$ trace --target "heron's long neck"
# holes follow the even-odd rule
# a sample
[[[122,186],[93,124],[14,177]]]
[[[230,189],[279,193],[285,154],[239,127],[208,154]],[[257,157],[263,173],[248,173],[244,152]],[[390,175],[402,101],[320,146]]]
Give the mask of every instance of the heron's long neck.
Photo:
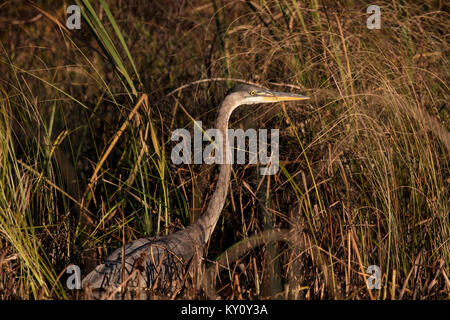
[[[222,150],[223,154],[223,164],[220,165],[220,169],[214,192],[210,200],[206,211],[198,221],[197,223],[201,228],[204,235],[203,243],[208,242],[219,218],[223,208],[227,195],[230,181],[231,169],[231,161],[227,157],[226,153],[229,149],[228,136],[227,132],[229,119],[232,112],[238,105],[231,97],[227,97],[222,102],[219,108],[219,113],[216,124],[216,128],[221,132],[223,140],[223,146]]]

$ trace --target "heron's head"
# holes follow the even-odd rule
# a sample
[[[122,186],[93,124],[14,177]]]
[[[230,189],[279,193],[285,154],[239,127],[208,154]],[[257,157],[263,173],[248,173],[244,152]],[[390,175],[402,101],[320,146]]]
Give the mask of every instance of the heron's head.
[[[256,104],[265,103],[272,103],[284,101],[296,101],[305,100],[309,99],[309,97],[297,94],[282,92],[273,91],[258,87],[244,84],[239,84],[230,91],[228,95],[232,95],[236,102],[240,105]]]

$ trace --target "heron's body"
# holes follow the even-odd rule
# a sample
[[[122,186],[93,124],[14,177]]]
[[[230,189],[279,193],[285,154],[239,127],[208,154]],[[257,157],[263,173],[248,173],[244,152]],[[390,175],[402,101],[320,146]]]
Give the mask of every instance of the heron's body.
[[[183,279],[185,268],[196,252],[196,251],[201,249],[201,241],[190,236],[198,234],[195,224],[179,231],[165,237],[149,238],[142,238],[128,243],[123,247],[117,249],[108,256],[103,264],[99,265],[83,279],[83,286],[89,285],[93,292],[95,297],[101,297],[104,290],[108,296],[115,289],[122,284],[130,288],[158,288],[158,292],[166,294],[173,293],[173,283],[179,284]],[[122,258],[123,251],[125,255],[123,260]],[[122,264],[125,266],[122,270]]]
[[[121,286],[147,288],[157,288],[161,290],[169,290],[173,284],[182,285],[185,267],[197,253],[200,258],[204,247],[209,240],[222,211],[226,199],[230,181],[231,169],[231,161],[224,161],[220,168],[219,175],[214,192],[209,203],[206,211],[199,220],[183,229],[165,237],[149,238],[144,238],[133,241],[118,249],[105,259],[105,263],[98,266],[83,279],[83,287],[89,286],[92,290],[110,290]],[[230,156],[229,145],[226,132],[231,113],[240,105],[286,101],[305,100],[309,97],[294,94],[270,91],[256,87],[245,85],[239,85],[226,96],[220,106],[216,124],[216,128],[222,133],[224,156],[226,160]]]

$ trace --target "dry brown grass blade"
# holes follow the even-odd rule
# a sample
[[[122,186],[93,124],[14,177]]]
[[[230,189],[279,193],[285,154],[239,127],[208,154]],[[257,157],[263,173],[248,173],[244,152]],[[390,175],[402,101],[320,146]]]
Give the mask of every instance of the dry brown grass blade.
[[[195,81],[190,82],[179,87],[171,91],[167,94],[166,93],[165,97],[168,97],[180,91],[193,85],[210,82],[217,81],[232,81],[249,84],[251,85],[260,86],[259,84],[241,79],[235,78],[229,78],[215,77],[217,78],[212,78],[202,79]]]
[[[408,282],[413,273],[415,273],[417,270],[418,265],[423,253],[422,250],[421,250],[416,257],[414,261],[413,267],[410,270],[407,276],[399,293],[399,295],[398,300],[402,300],[404,293],[405,293]]]
[[[135,269],[118,287],[113,290],[109,296],[105,295],[102,299],[103,300],[115,300],[115,295],[124,288],[126,288],[127,283],[137,274],[140,272],[139,269]]]
[[[51,21],[56,24],[60,28],[67,33],[69,33],[70,32],[65,25],[62,24],[57,18],[41,8],[33,2],[32,1],[28,1],[28,3]]]
[[[97,164],[95,169],[89,181],[88,189],[91,189],[95,183],[97,179],[97,175],[106,160],[114,147],[134,116],[142,103],[148,104],[148,96],[145,94],[143,94],[136,104],[135,106],[129,114],[127,118],[115,134],[107,148],[103,153],[102,156]]]
[[[367,278],[359,251],[357,244],[355,240],[351,231],[350,230],[349,236],[351,240],[353,247],[354,251],[356,254],[360,269],[360,271],[364,279],[364,283],[366,284],[367,282]],[[371,300],[375,300],[375,299],[371,291],[367,285],[365,285],[367,291]]]

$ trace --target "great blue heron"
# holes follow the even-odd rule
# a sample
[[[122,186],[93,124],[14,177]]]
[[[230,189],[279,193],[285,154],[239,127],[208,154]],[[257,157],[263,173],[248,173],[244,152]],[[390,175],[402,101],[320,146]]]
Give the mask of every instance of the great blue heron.
[[[179,283],[183,276],[183,271],[196,253],[201,255],[204,246],[209,240],[221,213],[226,199],[229,186],[231,171],[231,165],[228,160],[220,166],[219,174],[215,189],[205,213],[194,223],[181,230],[164,237],[143,238],[130,242],[123,247],[115,250],[111,255],[107,257],[104,263],[98,266],[83,279],[82,286],[87,286],[94,291],[115,289],[120,286],[127,287],[169,289],[175,283]],[[215,128],[222,132],[223,142],[223,150],[228,150],[229,146],[226,132],[231,114],[238,106],[265,103],[273,103],[283,101],[296,101],[310,99],[305,96],[296,94],[271,91],[254,86],[246,85],[238,85],[229,92],[221,102]]]

